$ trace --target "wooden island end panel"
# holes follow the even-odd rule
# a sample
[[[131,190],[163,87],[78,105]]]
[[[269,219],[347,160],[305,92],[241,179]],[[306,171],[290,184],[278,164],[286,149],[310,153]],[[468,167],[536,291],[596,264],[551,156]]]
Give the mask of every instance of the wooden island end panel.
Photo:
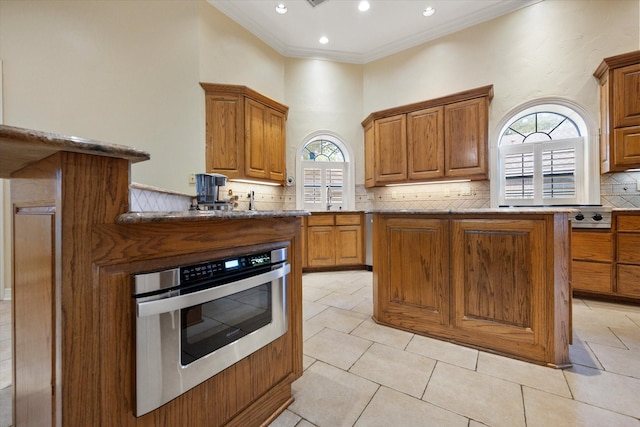
[[[502,215],[466,217],[452,214],[376,214],[374,218],[374,239],[377,243],[374,259],[374,319],[379,323],[532,362],[558,367],[569,366],[568,348],[570,337],[569,232],[567,215]]]

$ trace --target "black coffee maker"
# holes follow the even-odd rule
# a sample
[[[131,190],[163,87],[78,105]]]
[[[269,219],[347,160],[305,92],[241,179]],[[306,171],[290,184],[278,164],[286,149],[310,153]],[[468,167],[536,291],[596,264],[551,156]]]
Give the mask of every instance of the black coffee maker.
[[[196,182],[197,197],[196,197],[198,208],[202,210],[232,210],[232,205],[228,202],[222,200],[219,195],[220,188],[226,185],[227,176],[218,174],[195,174]]]

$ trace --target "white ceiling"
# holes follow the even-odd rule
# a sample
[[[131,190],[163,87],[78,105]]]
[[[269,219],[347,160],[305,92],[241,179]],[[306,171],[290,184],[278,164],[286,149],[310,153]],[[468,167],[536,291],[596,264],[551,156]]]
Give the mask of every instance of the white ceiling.
[[[326,0],[314,7],[306,0],[207,0],[214,6],[284,56],[304,58],[322,58],[342,62],[363,64],[497,17],[543,0],[369,0],[371,7],[366,13],[358,10],[359,0]],[[285,15],[276,14],[275,7],[280,3],[285,4],[289,10]],[[424,17],[421,12],[428,6],[435,7],[436,13],[429,17]],[[321,45],[318,40],[323,35],[329,38],[329,44]]]

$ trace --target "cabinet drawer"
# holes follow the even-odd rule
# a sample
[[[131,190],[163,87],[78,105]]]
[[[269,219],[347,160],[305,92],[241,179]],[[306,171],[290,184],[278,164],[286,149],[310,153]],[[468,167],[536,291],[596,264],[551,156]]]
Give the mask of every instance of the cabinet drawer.
[[[312,226],[321,226],[334,225],[335,214],[313,214],[307,218],[307,225],[311,227]]]
[[[618,270],[617,293],[624,296],[640,298],[640,266],[618,265]]]
[[[335,216],[335,224],[338,225],[360,225],[361,223],[361,215],[359,214],[340,214]]]
[[[577,259],[613,262],[613,244],[612,233],[599,231],[585,231],[581,230],[572,232],[572,258]]]
[[[612,293],[612,276],[613,268],[611,263],[598,263],[582,261],[572,261],[572,289],[580,291],[584,291]]]
[[[621,215],[617,217],[617,230],[622,232],[629,231],[633,232],[635,231],[640,232],[640,215]]]
[[[636,234],[618,233],[617,238],[617,260],[619,263],[640,264],[640,233]]]

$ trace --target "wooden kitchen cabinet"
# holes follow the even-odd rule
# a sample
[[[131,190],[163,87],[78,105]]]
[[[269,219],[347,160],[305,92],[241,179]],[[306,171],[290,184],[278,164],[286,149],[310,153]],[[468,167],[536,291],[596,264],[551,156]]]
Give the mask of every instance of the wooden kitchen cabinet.
[[[327,269],[339,267],[360,266],[364,264],[364,235],[363,231],[364,223],[362,213],[314,213],[310,216],[305,218],[306,222],[306,268],[320,268]]]
[[[493,94],[493,86],[487,86],[436,99],[389,109],[372,113],[363,121],[365,152],[365,187],[371,187],[389,184],[418,182],[447,179],[465,179],[482,180],[488,178],[488,104]]]
[[[595,229],[573,229],[572,234],[572,287],[574,291],[597,293],[613,293],[614,271],[613,264],[614,258],[613,235],[610,229],[601,230]]]
[[[219,173],[225,175],[230,179],[244,179],[284,184],[286,176],[286,119],[289,108],[244,86],[201,83],[205,91],[206,117],[206,171],[210,173]]]
[[[614,212],[614,216],[617,229],[616,230],[617,243],[616,252],[616,267],[617,277],[615,291],[615,295],[630,299],[636,302],[640,302],[640,213],[634,212]]]
[[[640,167],[640,50],[604,59],[594,73],[599,82],[600,88],[600,133],[601,173],[621,171]]]

